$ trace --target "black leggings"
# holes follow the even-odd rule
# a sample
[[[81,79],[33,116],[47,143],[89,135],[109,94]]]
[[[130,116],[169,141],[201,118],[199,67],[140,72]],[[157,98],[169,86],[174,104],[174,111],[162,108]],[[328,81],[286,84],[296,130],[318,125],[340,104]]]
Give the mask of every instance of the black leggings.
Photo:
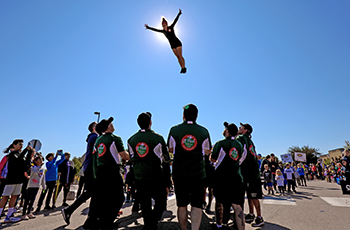
[[[306,187],[306,180],[304,175],[300,175],[300,180],[301,184],[305,185]]]
[[[288,186],[288,192],[292,191],[290,189],[290,188],[292,184],[292,189],[294,192],[295,188],[295,181],[293,180],[287,180]]]
[[[32,208],[37,194],[39,189],[38,187],[33,187],[35,188],[29,188],[25,191],[27,191],[25,200],[23,208],[23,215],[30,214]]]
[[[38,202],[38,208],[42,208],[41,207],[47,193],[46,203],[45,207],[49,207],[51,197],[55,187],[56,183],[56,181],[46,181],[46,186],[48,187],[44,190],[42,192]]]

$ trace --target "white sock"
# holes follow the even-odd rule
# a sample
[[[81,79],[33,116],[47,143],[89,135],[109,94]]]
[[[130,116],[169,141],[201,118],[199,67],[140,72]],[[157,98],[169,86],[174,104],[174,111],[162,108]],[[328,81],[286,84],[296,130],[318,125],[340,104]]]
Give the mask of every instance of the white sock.
[[[13,214],[14,210],[14,207],[12,207],[8,209],[7,217],[9,217]]]
[[[216,224],[217,228],[221,228],[223,226],[221,225]]]

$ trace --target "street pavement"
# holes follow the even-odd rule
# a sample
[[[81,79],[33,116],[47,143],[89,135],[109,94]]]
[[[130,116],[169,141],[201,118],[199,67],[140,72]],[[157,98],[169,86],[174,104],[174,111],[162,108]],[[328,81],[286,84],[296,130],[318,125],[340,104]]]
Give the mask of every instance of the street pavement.
[[[278,195],[270,196],[266,196],[261,200],[262,210],[262,214],[265,220],[265,225],[259,229],[246,224],[246,229],[289,230],[287,229],[304,230],[320,230],[325,229],[329,230],[346,229],[350,229],[350,196],[343,196],[340,189],[340,186],[334,183],[328,183],[325,181],[308,181],[308,187],[299,186],[297,189],[297,194],[289,194],[283,197]],[[30,220],[25,220],[15,223],[7,224],[3,223],[4,217],[0,221],[2,224],[0,228],[27,230],[57,230],[61,229],[74,230],[72,229],[84,230],[81,226],[87,217],[89,200],[78,208],[71,218],[71,224],[67,227],[61,215],[62,206],[50,211],[42,211],[36,215],[37,218]],[[117,220],[118,227],[114,229],[126,229],[141,230],[143,226],[143,221],[141,213],[133,214],[131,210],[132,203],[125,203],[122,210],[123,214]],[[166,229],[175,230],[179,229],[176,213],[177,209],[174,195],[168,197],[167,211],[164,212],[162,221],[158,225],[160,230]],[[212,212],[208,214],[204,212],[200,229],[212,229],[211,225],[215,222],[214,209],[214,202],[211,209]],[[57,205],[62,204],[62,192],[58,199]],[[248,210],[247,201],[245,204],[245,214]],[[14,216],[21,216],[20,211]],[[187,228],[190,229],[190,223]]]

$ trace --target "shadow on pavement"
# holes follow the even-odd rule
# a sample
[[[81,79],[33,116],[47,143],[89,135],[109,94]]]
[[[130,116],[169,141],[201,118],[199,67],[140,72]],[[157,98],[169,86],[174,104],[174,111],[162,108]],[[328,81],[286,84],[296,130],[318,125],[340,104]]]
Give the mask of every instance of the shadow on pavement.
[[[261,227],[256,228],[256,230],[262,230],[260,229],[269,230],[292,230],[289,228],[287,228],[280,225],[268,222],[265,221],[265,225]]]
[[[294,199],[300,199],[298,200],[305,199],[312,200],[313,197],[320,197],[318,196],[308,192],[303,192],[297,191],[297,193],[290,194],[290,196]]]

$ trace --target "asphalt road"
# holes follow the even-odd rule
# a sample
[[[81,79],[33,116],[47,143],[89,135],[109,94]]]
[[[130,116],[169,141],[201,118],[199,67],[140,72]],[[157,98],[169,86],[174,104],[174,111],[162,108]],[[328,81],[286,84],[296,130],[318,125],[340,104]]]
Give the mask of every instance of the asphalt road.
[[[265,220],[265,225],[261,228],[254,228],[247,224],[245,229],[258,229],[285,230],[290,229],[301,230],[318,230],[325,229],[329,230],[346,229],[350,229],[350,196],[343,196],[339,185],[322,181],[309,181],[307,187],[297,187],[297,194],[291,194],[284,197],[280,196],[266,196],[261,200],[262,208],[262,214]],[[60,211],[63,207],[59,207],[51,211],[43,211],[39,213],[35,219],[22,221],[16,223],[6,224],[3,223],[4,217],[0,221],[2,224],[0,228],[27,230],[33,229],[38,230],[79,229],[84,230],[81,226],[85,221],[88,211],[88,201],[79,208],[72,216],[70,225],[66,226]],[[140,213],[136,214],[131,214],[131,203],[126,203],[122,209],[123,214],[117,221],[119,227],[114,229],[131,229],[138,230],[143,228],[143,221]],[[179,227],[177,222],[175,197],[171,196],[168,200],[167,211],[164,212],[162,221],[159,224],[159,229],[178,229]],[[204,212],[202,220],[201,229],[212,229],[211,224],[215,222],[214,211],[214,205],[212,205],[212,213],[208,214]],[[61,204],[62,196],[62,192],[59,198],[57,204]],[[21,216],[20,211],[14,216]],[[244,210],[248,210],[247,203]]]

